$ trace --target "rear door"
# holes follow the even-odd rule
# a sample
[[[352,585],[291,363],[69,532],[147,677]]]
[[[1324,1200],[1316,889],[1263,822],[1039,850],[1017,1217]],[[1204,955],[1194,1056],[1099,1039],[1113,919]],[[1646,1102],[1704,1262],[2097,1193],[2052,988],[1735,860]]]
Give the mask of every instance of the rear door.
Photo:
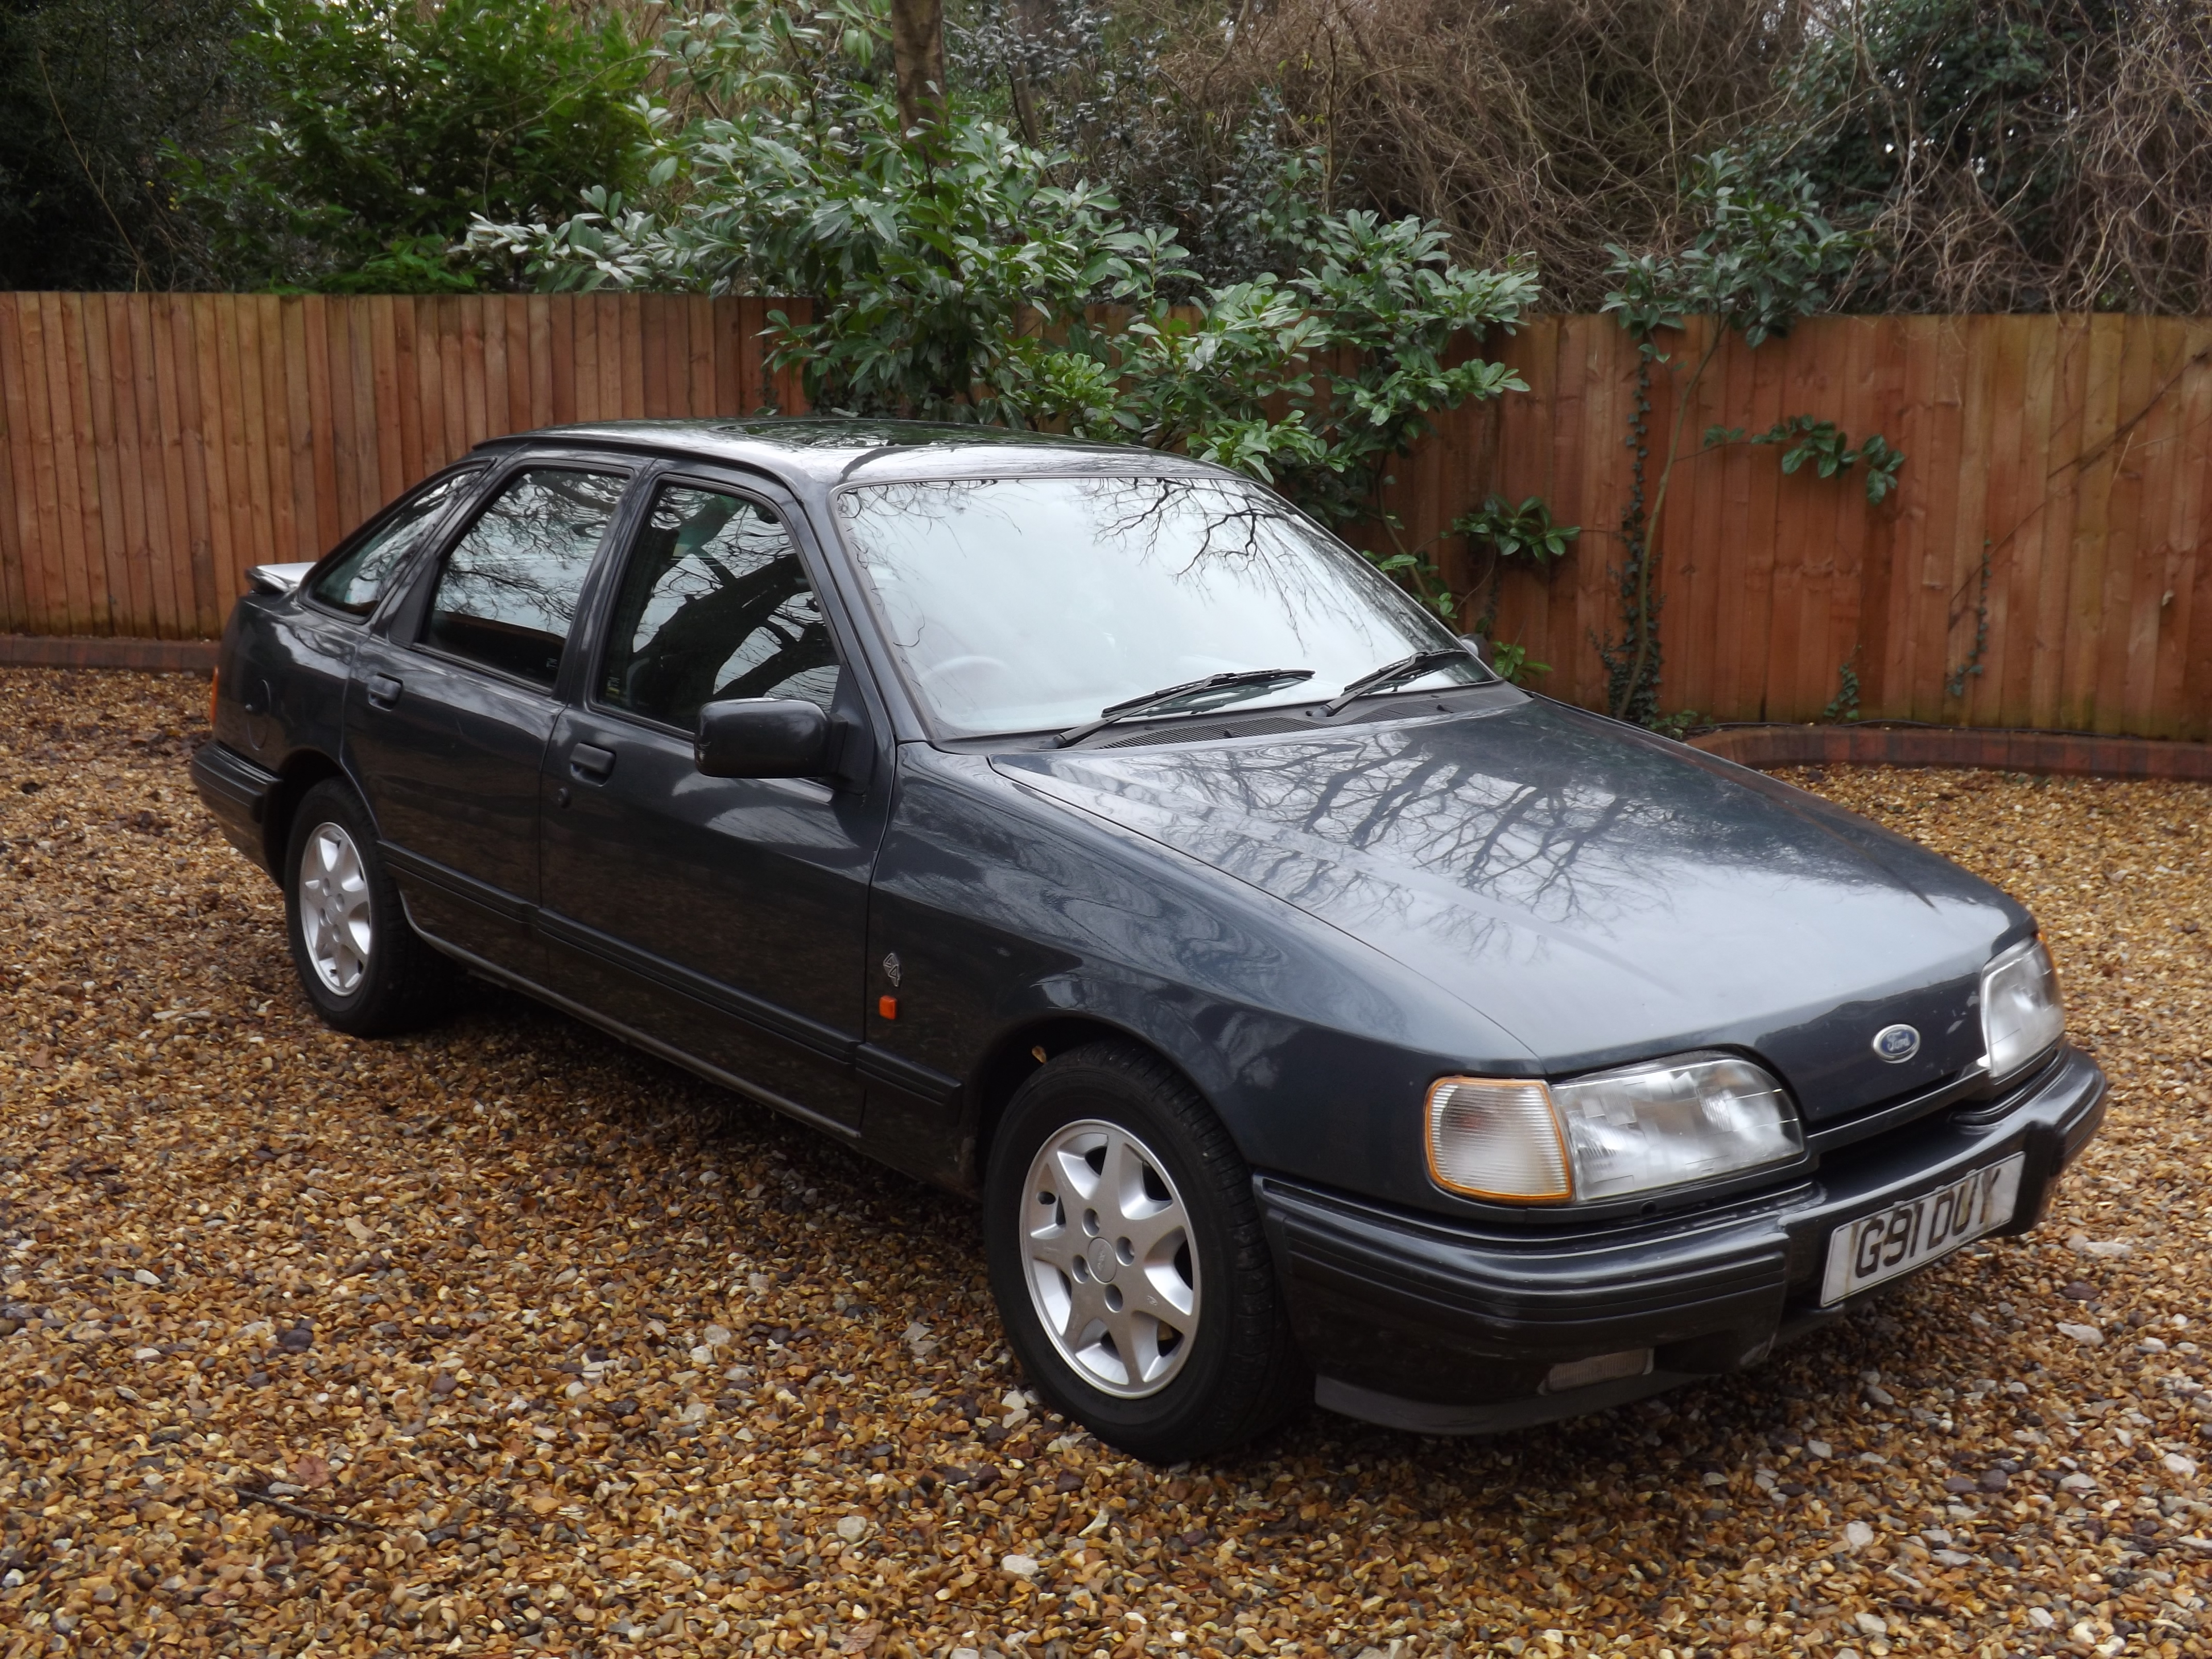
[[[544,965],[530,920],[538,898],[538,775],[561,705],[556,696],[565,653],[594,562],[628,486],[628,473],[612,467],[548,459],[524,462],[501,478],[383,634],[371,632],[356,652],[346,708],[347,763],[364,792],[415,923],[423,933],[471,957],[535,981]]]
[[[823,602],[799,514],[763,485],[703,475],[669,474],[653,482],[619,564],[610,563],[605,623],[581,699],[561,714],[544,756],[542,925],[555,988],[699,1062],[777,1107],[841,1129],[859,1124],[861,1093],[852,1064],[860,1042],[868,885],[889,792],[888,763],[862,763],[842,780],[739,780],[704,777],[693,764],[693,737],[701,705],[728,697],[805,698],[847,727],[848,753],[872,752],[879,728]]]

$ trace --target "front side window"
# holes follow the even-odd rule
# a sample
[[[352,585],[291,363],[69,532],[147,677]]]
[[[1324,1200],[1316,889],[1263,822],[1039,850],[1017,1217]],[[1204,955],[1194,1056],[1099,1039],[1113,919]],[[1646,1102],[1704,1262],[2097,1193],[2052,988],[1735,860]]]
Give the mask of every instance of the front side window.
[[[686,731],[695,729],[701,706],[716,700],[758,697],[800,698],[829,708],[836,688],[838,664],[819,604],[786,528],[769,509],[735,495],[670,483],[659,489],[629,556],[614,611],[597,696],[601,703]]]
[[[618,475],[556,468],[532,468],[516,475],[449,551],[441,574],[422,639],[441,652],[545,687],[552,686],[586,574],[628,481]]]
[[[479,473],[473,469],[434,481],[401,504],[372,532],[315,576],[309,591],[319,602],[356,616],[366,617],[374,610],[390,580],[447,507],[476,483]]]
[[[1249,687],[1237,694],[1239,709],[1329,699],[1351,683],[1418,652],[1455,648],[1450,632],[1359,556],[1267,492],[1230,477],[1015,477],[853,486],[837,497],[844,530],[911,683],[942,731],[955,737],[1071,728],[1116,703],[1222,673],[1308,670],[1308,678]],[[1407,689],[1484,683],[1492,678],[1463,652],[1455,661],[1405,683]]]

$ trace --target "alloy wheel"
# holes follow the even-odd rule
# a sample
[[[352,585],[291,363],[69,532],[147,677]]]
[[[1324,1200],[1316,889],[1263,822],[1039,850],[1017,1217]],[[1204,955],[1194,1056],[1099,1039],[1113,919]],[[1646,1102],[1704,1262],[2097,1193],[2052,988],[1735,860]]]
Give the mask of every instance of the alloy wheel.
[[[1113,1122],[1083,1120],[1057,1129],[1035,1155],[1024,1190],[1021,1245],[1032,1305],[1057,1352],[1090,1387],[1132,1400],[1157,1393],[1175,1379],[1191,1352],[1202,1303],[1188,1212],[1161,1160],[1136,1136]]]
[[[326,989],[341,997],[353,994],[368,969],[374,938],[368,874],[359,848],[343,825],[327,821],[317,825],[307,837],[299,871],[299,910],[302,939],[316,975]]]

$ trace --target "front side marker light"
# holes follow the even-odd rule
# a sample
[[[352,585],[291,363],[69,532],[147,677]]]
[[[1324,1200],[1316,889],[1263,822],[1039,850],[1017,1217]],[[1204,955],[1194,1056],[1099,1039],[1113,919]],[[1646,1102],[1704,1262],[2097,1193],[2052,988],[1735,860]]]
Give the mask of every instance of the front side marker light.
[[[1429,1091],[1426,1115],[1428,1158],[1432,1177],[1446,1189],[1470,1197],[1522,1204],[1562,1202],[1574,1196],[1568,1152],[1547,1085],[1538,1079],[1442,1079]]]

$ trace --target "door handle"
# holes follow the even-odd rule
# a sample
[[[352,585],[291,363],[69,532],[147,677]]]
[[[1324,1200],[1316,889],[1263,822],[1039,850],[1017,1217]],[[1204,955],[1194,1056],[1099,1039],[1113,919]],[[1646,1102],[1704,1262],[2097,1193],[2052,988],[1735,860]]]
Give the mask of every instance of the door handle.
[[[368,677],[366,683],[366,696],[370,704],[377,708],[389,709],[395,706],[404,690],[403,683],[396,678],[380,673],[373,673]]]
[[[617,757],[614,751],[592,744],[579,743],[572,748],[569,757],[570,769],[576,777],[592,782],[605,781],[613,769]]]

